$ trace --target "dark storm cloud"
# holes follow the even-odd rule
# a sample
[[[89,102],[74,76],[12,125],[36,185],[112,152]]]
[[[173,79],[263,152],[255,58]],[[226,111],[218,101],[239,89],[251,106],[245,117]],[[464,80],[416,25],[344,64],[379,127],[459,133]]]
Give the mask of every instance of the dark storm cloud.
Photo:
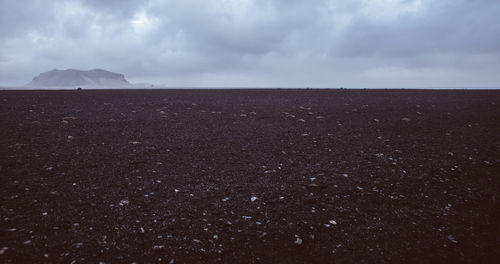
[[[461,0],[432,1],[428,0],[287,1],[283,0],[266,1],[262,0],[151,1],[103,1],[91,0],[69,1],[25,1],[1,0],[0,8],[0,85],[26,83],[37,73],[55,68],[103,68],[123,73],[132,81],[147,81],[175,86],[287,86],[291,87],[318,86],[386,87],[445,86],[499,86],[500,52],[500,24],[496,22],[500,9],[500,2],[484,0],[469,1]]]

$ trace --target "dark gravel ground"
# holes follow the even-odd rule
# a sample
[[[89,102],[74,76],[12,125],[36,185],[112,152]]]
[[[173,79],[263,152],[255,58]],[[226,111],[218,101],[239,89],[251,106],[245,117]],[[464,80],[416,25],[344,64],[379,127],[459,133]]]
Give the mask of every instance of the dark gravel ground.
[[[201,263],[205,262],[246,263],[368,263],[437,262],[500,263],[500,243],[500,91],[342,90],[86,90],[78,91],[0,91],[0,182],[0,263]]]

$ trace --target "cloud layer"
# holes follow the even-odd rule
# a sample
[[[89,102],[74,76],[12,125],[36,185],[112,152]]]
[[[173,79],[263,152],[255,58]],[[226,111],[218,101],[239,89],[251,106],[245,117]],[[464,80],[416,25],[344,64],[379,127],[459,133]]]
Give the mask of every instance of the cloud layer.
[[[20,85],[28,82],[35,74],[55,68],[63,69],[70,68],[86,69],[101,68],[125,74],[130,81],[160,83],[170,86],[235,86],[258,87],[379,87],[500,86],[500,25],[497,21],[500,13],[500,2],[496,0],[355,0],[351,1],[247,0],[164,1],[158,0],[141,1],[123,0],[102,1],[94,0],[68,1],[32,1],[0,0],[0,85]]]

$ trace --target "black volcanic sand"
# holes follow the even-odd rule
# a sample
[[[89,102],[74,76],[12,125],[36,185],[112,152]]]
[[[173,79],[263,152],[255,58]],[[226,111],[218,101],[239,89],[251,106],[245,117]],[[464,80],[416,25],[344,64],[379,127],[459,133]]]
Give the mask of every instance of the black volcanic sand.
[[[107,90],[83,91],[0,91],[1,148],[0,231],[0,263],[7,263],[215,263],[275,263],[390,262],[497,263],[500,258],[500,165],[500,91],[330,90]]]

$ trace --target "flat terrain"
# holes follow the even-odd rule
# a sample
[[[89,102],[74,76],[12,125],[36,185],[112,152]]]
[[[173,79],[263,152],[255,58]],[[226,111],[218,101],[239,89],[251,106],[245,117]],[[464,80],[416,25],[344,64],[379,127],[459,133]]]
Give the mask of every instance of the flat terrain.
[[[0,263],[215,263],[344,263],[420,263],[437,262],[500,263],[500,91],[344,90],[86,90],[82,91],[0,91]]]

